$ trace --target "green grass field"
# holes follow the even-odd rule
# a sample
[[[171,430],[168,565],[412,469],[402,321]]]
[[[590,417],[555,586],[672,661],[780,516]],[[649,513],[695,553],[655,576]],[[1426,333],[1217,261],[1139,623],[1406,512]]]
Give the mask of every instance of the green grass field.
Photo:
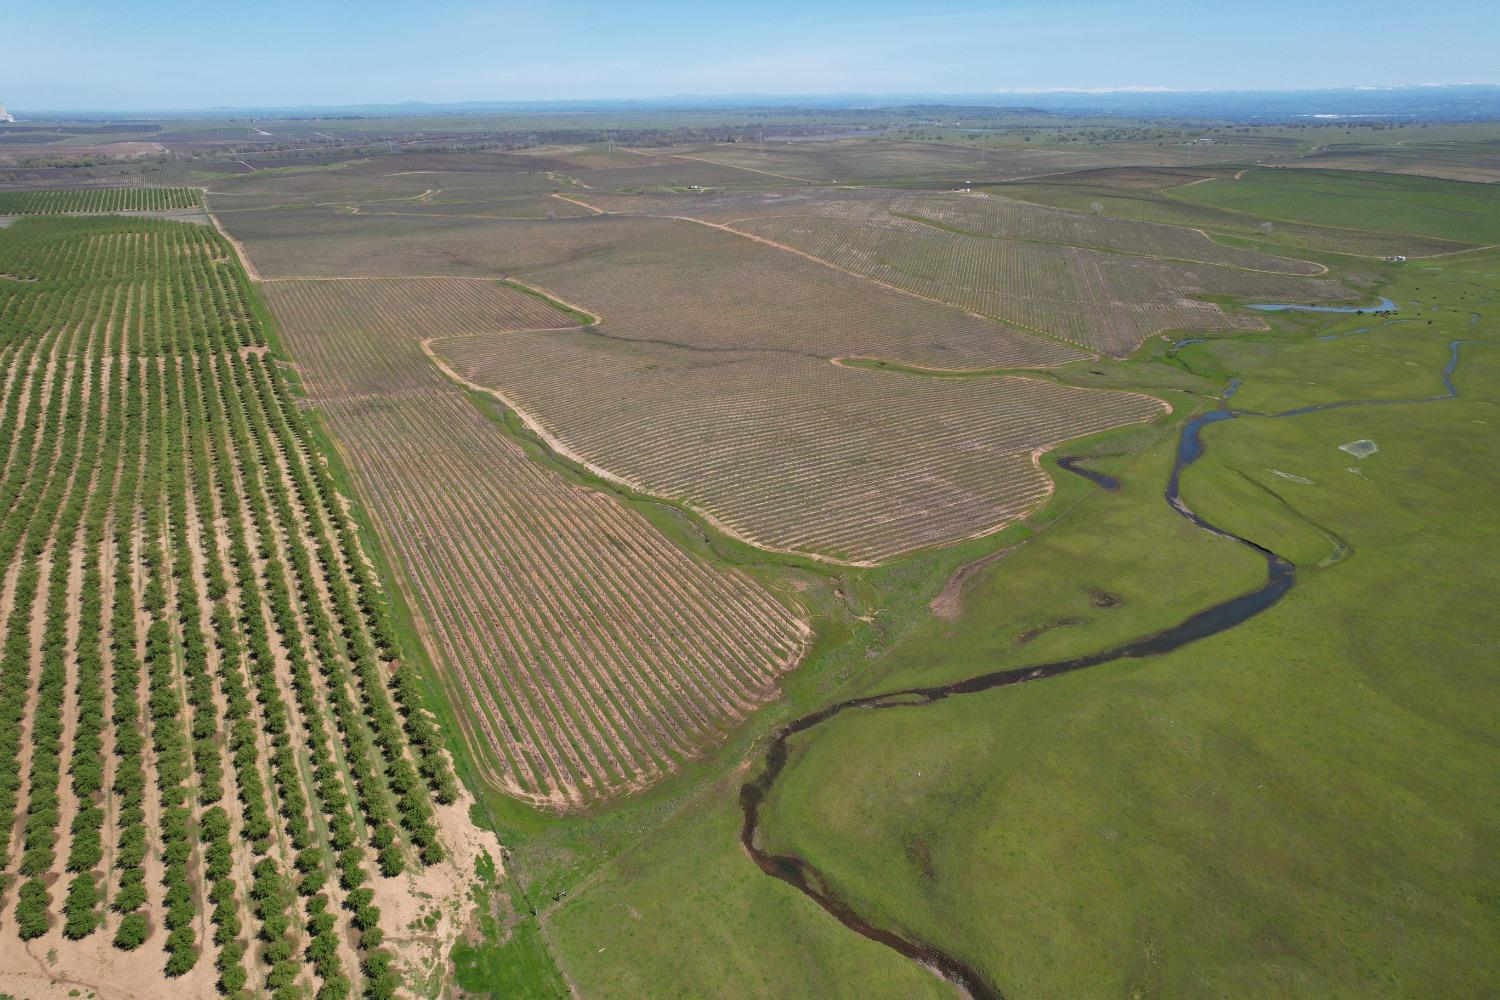
[[[1420,405],[1352,408],[1278,420],[1246,418],[1211,428],[1208,457],[1190,472],[1184,493],[1198,511],[1294,558],[1302,582],[1280,606],[1233,631],[1156,660],[1109,665],[1069,677],[915,709],[849,715],[811,735],[771,804],[770,847],[809,858],[866,913],[952,947],[987,970],[1007,995],[1326,996],[1476,995],[1500,973],[1500,963],[1478,943],[1498,932],[1500,801],[1489,780],[1500,760],[1488,721],[1500,707],[1487,621],[1500,593],[1492,477],[1500,452],[1493,434],[1500,339],[1466,348],[1455,377],[1461,399]],[[1109,644],[1115,629],[1091,623],[1082,601],[1065,597],[1083,552],[1062,549],[1060,531],[1031,547],[1042,573],[1013,559],[972,596],[973,613],[946,634],[921,627],[892,652],[872,689],[1057,657]],[[1245,407],[1301,406],[1307,392],[1276,393],[1277,379],[1320,383],[1330,398],[1437,393],[1452,338],[1479,336],[1464,317],[1375,340],[1306,341],[1247,371]],[[1235,579],[1213,540],[1183,539],[1177,552],[1160,543],[1154,517],[1168,456],[1146,452],[1121,478],[1143,477],[1146,489],[1106,501],[1139,508],[1127,534],[1096,518],[1086,564],[1104,587],[1170,589],[1201,573],[1223,586]],[[1050,564],[1059,580],[1046,607],[1085,621],[1018,648],[1014,596],[1024,580],[1024,607]],[[1355,461],[1336,445],[1366,436],[1381,444],[1377,455]],[[1421,279],[1437,301],[1462,289],[1457,275]],[[1346,540],[1353,554],[1327,567],[1331,535]],[[1385,365],[1349,368],[1350,355],[1378,353]],[[954,649],[984,652],[951,673]],[[1095,616],[1101,621],[1129,613],[1132,598]]]
[[[1300,584],[1279,606],[1238,629],[1158,659],[1103,666],[1071,676],[917,708],[847,715],[805,737],[765,811],[764,846],[808,857],[866,917],[934,941],[979,964],[1008,996],[1385,996],[1482,994],[1500,972],[1482,944],[1500,930],[1500,800],[1488,779],[1500,762],[1487,722],[1499,707],[1485,622],[1500,595],[1493,486],[1500,350],[1463,347],[1457,401],[1356,408],[1278,420],[1248,417],[1209,429],[1207,457],[1189,471],[1184,495],[1203,514],[1294,559]],[[960,620],[919,619],[839,693],[873,692],[1087,652],[1174,623],[1190,611],[1256,585],[1264,566],[1241,547],[1195,530],[1165,508],[1160,493],[1174,442],[1170,428],[1072,449],[1124,483],[1118,494],[1063,488],[1031,542],[990,566],[968,591]],[[562,967],[584,995],[835,995],[906,996],[917,990],[884,962],[839,963],[869,947],[781,884],[761,876],[737,848],[734,779],[706,784],[667,818],[589,874],[544,920]],[[1432,271],[1390,269],[1404,321],[1360,334],[1369,317],[1273,317],[1274,330],[1189,345],[1175,356],[1176,370],[1190,387],[1244,377],[1236,405],[1265,412],[1323,401],[1439,394],[1450,339],[1488,336],[1500,260],[1465,254]],[[1157,347],[1132,362],[1144,380],[1168,367]],[[1379,453],[1357,461],[1336,446],[1369,436]]]
[[[1131,170],[990,186],[990,191],[1089,212],[1202,227],[1225,244],[1316,260],[1361,294],[1387,294],[1401,305],[1396,317],[1257,314],[1269,329],[1215,333],[1188,345],[1153,336],[1131,358],[1082,360],[1044,373],[1062,384],[1140,390],[1171,401],[1172,416],[1060,448],[1123,484],[1108,493],[1042,459],[1058,488],[1039,514],[997,536],[911,556],[872,570],[827,567],[754,549],[718,534],[689,510],[618,489],[551,455],[489,396],[474,403],[535,460],[583,487],[611,491],[682,548],[741,568],[808,607],[819,636],[809,660],[720,747],[643,794],[566,818],[543,814],[479,788],[469,761],[458,768],[482,799],[474,815],[506,844],[505,879],[480,873],[474,932],[450,954],[465,993],[500,997],[950,997],[952,988],[890,950],[850,932],[789,886],[762,875],[739,845],[739,786],[754,775],[773,727],[841,699],[1089,653],[1157,630],[1260,583],[1265,563],[1243,546],[1192,527],[1162,502],[1179,426],[1237,378],[1236,408],[1263,414],[1322,403],[1440,395],[1452,339],[1489,341],[1461,348],[1457,400],[1341,409],[1287,418],[1245,416],[1207,430],[1208,453],[1185,477],[1184,498],[1205,517],[1296,562],[1299,584],[1278,606],[1235,629],[1173,653],[920,707],[846,714],[794,741],[792,761],[762,809],[761,846],[806,857],[833,891],[878,925],[932,942],[981,969],[1006,997],[1487,996],[1500,977],[1487,945],[1500,931],[1500,824],[1493,610],[1500,596],[1496,421],[1500,419],[1500,255],[1479,251],[1391,265],[1372,259],[1389,253],[1441,254],[1496,240],[1495,195],[1479,185],[1363,173],[1250,169],[1229,163],[1185,173]],[[416,214],[436,180],[372,175],[301,178],[293,188],[250,181],[267,211],[212,200],[253,248],[270,246],[268,273],[435,270],[460,274],[550,266],[588,250],[583,234],[632,220],[512,221],[362,218],[369,205]],[[753,150],[704,147],[727,161],[816,178],[859,168],[854,142],[758,160]],[[919,174],[1004,156],[893,143],[869,169]],[[960,566],[1004,551],[968,581],[939,617],[927,605]],[[1008,369],[929,376],[917,365],[862,363],[915,378],[996,378]],[[365,187],[359,215],[338,214],[331,192]],[[1337,447],[1365,437],[1381,450],[1358,460]],[[479,183],[462,196],[488,200],[500,191]],[[608,172],[581,153],[577,171]]]
[[[1187,202],[1256,215],[1272,220],[1292,220],[1326,226],[1459,241],[1484,246],[1500,241],[1500,191],[1489,185],[1411,176],[1340,171],[1251,169],[1238,178],[1215,178],[1172,189],[1171,196]]]

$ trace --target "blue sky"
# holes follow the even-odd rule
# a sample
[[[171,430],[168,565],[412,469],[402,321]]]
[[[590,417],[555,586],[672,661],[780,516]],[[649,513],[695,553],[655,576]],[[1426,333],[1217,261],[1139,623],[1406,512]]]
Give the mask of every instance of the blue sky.
[[[270,0],[210,4],[136,0],[7,0],[0,22],[0,102],[19,109],[152,109],[378,102],[606,98],[715,93],[927,92],[974,93],[1032,88],[1266,89],[1500,81],[1500,3],[1356,0],[992,0],[988,3],[800,2],[772,0],[716,5],[639,0],[629,3],[338,2]]]

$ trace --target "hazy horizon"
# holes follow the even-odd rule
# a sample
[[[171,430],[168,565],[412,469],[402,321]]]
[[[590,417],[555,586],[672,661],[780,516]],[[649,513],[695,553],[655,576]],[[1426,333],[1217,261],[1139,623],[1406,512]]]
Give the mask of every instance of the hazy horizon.
[[[626,11],[592,0],[571,6],[480,4],[440,0],[414,19],[409,7],[380,1],[352,13],[284,2],[203,12],[160,0],[122,7],[97,0],[80,0],[62,15],[55,4],[22,0],[6,19],[9,37],[26,40],[0,65],[0,104],[35,111],[96,109],[151,111],[372,104],[608,100],[746,95],[905,94],[1022,96],[1051,93],[1218,92],[1460,84],[1493,77],[1500,13],[1469,8],[1417,9],[1388,0],[1308,5],[1282,0],[1231,10],[1199,0],[1089,1],[1062,5],[953,3],[917,14],[888,0],[856,5],[845,0],[809,5],[770,0],[750,10],[707,10],[685,18],[672,6],[651,1]],[[1367,25],[1401,40],[1401,58],[1390,65],[1372,59]]]
[[[406,99],[336,103],[306,102],[164,106],[126,106],[111,104],[38,107],[0,100],[0,107],[36,115],[114,113],[148,116],[154,114],[190,116],[196,114],[359,110],[409,107],[418,112],[442,113],[445,109],[482,111],[492,107],[502,110],[556,107],[560,111],[607,111],[637,105],[671,110],[675,101],[685,109],[697,110],[795,106],[800,102],[820,102],[831,107],[841,100],[869,100],[876,106],[896,106],[903,101],[921,102],[950,100],[959,104],[996,107],[1040,105],[1045,109],[1048,99],[1078,98],[1080,108],[1088,106],[1087,98],[1109,99],[1273,95],[1333,94],[1350,95],[1472,88],[1500,88],[1500,83],[1480,82],[1373,85],[1358,84],[1313,88],[1193,89],[1137,87],[1051,88],[1011,88],[982,92],[942,92],[936,91],[879,93],[843,91],[767,93],[745,92],[651,94],[637,97],[598,97],[522,99],[480,98],[433,101]],[[993,104],[980,102],[993,97]]]

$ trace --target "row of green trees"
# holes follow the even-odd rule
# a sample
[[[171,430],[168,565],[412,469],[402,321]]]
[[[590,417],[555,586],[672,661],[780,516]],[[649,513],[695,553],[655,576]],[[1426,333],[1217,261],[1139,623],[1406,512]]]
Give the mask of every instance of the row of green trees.
[[[415,666],[403,657],[389,611],[368,562],[361,553],[357,530],[339,498],[327,468],[313,457],[319,454],[309,425],[290,401],[286,383],[265,360],[261,383],[268,407],[277,415],[294,462],[293,471],[298,495],[310,511],[320,504],[327,523],[333,526],[339,540],[339,552],[320,545],[319,559],[331,582],[332,597],[360,684],[365,710],[373,723],[388,762],[400,749],[399,725],[391,714],[381,662],[394,664],[390,684],[421,774],[439,803],[448,804],[457,798],[457,785],[439,732],[424,709],[421,682]]]
[[[139,700],[143,665],[138,655],[137,605],[134,590],[137,561],[136,530],[138,522],[137,500],[143,485],[143,469],[139,460],[144,444],[144,394],[142,369],[137,363],[123,365],[118,377],[124,393],[123,411],[126,469],[114,498],[113,529],[115,564],[110,628],[111,720],[115,767],[112,787],[116,818],[114,868],[118,881],[109,907],[122,916],[112,943],[125,951],[139,947],[147,938],[149,927],[144,910],[147,899],[144,863],[147,851],[145,808],[147,784],[144,729]]]
[[[116,365],[111,372],[105,409],[105,445],[96,483],[91,490],[83,532],[83,556],[75,659],[75,698],[77,717],[69,766],[72,790],[77,807],[71,826],[66,870],[72,873],[64,905],[64,935],[75,940],[87,936],[100,925],[102,895],[95,870],[103,859],[103,810],[105,701],[104,590],[101,552],[108,530],[108,515],[122,471],[124,426],[125,370]],[[105,348],[107,355],[116,345],[112,332]]]
[[[0,297],[0,346],[39,331],[69,326],[89,315],[109,312],[125,286],[137,292],[124,319],[139,338],[146,330],[159,331],[155,350],[186,354],[203,348],[222,333],[246,345],[263,343],[263,332],[250,313],[251,294],[242,270],[234,266],[228,245],[216,232],[205,227],[139,220],[69,219],[24,220],[8,228],[0,247],[0,275],[6,284]]]
[[[275,364],[242,348],[266,342],[253,295],[220,236],[202,228],[150,220],[23,220],[0,237],[0,275],[10,261],[39,280],[0,283],[0,376],[5,392],[0,424],[0,558],[21,562],[0,655],[0,752],[19,760],[21,724],[34,705],[27,774],[0,773],[0,830],[13,825],[22,787],[28,791],[15,925],[30,938],[51,927],[49,882],[61,846],[66,843],[65,935],[80,938],[99,929],[108,910],[120,915],[113,943],[128,950],[149,938],[146,807],[150,777],[160,802],[161,912],[169,977],[187,973],[200,958],[196,916],[211,902],[219,989],[231,997],[249,989],[251,951],[258,948],[266,993],[290,997],[303,962],[315,971],[320,1000],[341,1000],[354,988],[339,959],[339,922],[346,919],[360,950],[360,977],[367,996],[392,996],[397,986],[370,883],[371,862],[386,877],[442,857],[431,802],[454,800],[458,790],[413,668],[404,663],[386,602],[312,436]],[[76,811],[65,842],[59,838],[63,724],[71,654],[76,722],[68,770]],[[113,871],[108,898],[100,881],[105,835],[106,751],[113,748]],[[234,877],[236,853],[247,850],[258,859],[246,909]],[[43,598],[42,675],[32,677],[32,610]],[[278,830],[297,858],[294,877],[269,854]],[[239,818],[223,805],[232,780]],[[114,551],[112,574],[106,573],[105,544]]]
[[[53,561],[47,582],[47,606],[43,638],[43,663],[40,678],[31,686],[34,719],[27,739],[31,746],[31,762],[27,783],[27,812],[19,871],[28,878],[19,891],[16,915],[18,933],[25,941],[39,936],[48,930],[50,897],[45,876],[54,857],[56,824],[59,817],[58,792],[61,709],[66,686],[65,629],[67,559]],[[68,382],[66,409],[42,426],[42,450],[49,454],[55,438],[57,450],[50,477],[35,506],[15,512],[30,515],[21,552],[22,566],[15,589],[14,606],[24,614],[13,615],[7,640],[7,660],[13,652],[19,659],[4,672],[19,671],[30,681],[29,621],[41,582],[41,565],[67,494],[71,477],[84,455],[85,428],[93,426],[85,414],[83,392],[87,378],[80,373],[66,380],[54,374],[54,382]],[[55,594],[60,570],[63,590],[61,619]],[[87,332],[74,340],[84,354],[92,337]]]
[[[53,420],[61,413],[64,392],[60,380],[51,380],[46,387],[28,374],[37,356],[48,358],[72,339],[72,335],[54,333],[26,342],[19,351],[10,351],[9,389],[5,416],[0,424],[0,444],[10,444],[4,478],[0,485],[0,557],[8,567],[17,556],[46,484],[60,428]],[[16,597],[4,626],[4,645],[0,655],[0,759],[19,761],[24,714],[30,695],[29,605],[20,600],[28,593],[35,598],[39,567],[23,565],[16,581]],[[0,829],[11,830],[22,778],[18,767],[0,768]],[[0,838],[0,872],[9,868],[9,836]],[[21,415],[19,381],[24,378],[30,381],[27,410]]]
[[[182,187],[99,187],[95,188],[59,189],[0,192],[0,215],[16,215],[88,212],[159,211],[194,208],[202,204],[199,189]]]
[[[175,435],[166,379],[160,365],[149,362],[146,367],[146,473],[141,505],[144,523],[142,559],[145,568],[144,609],[151,619],[146,632],[145,659],[149,715],[156,785],[161,804],[160,833],[162,854],[168,976],[182,975],[196,964],[198,953],[194,926],[193,884],[191,873],[196,834],[192,811],[193,790],[190,784],[192,755],[182,698],[179,693],[168,583],[177,560],[169,560],[174,546],[167,514],[170,507],[175,522],[177,501],[173,482],[172,455],[180,446],[180,436]]]

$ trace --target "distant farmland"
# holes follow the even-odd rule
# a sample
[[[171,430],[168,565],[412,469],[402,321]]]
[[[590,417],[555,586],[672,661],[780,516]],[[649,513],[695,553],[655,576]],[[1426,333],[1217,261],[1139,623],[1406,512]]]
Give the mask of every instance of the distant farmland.
[[[66,190],[0,191],[0,215],[33,215],[81,213],[146,212],[196,208],[202,204],[200,191],[195,188],[102,187]]]
[[[941,380],[879,372],[834,363],[839,359],[878,358],[944,370],[1045,367],[1085,357],[1074,348],[881,287],[752,240],[679,221],[615,219],[614,240],[567,264],[526,272],[522,276],[603,317],[600,325],[582,333],[482,334],[435,340],[432,347],[466,379],[502,393],[580,458],[648,492],[684,501],[755,544],[859,562],[881,561],[906,551],[993,530],[1033,508],[1050,488],[1031,453],[1060,440],[1154,417],[1162,406],[1143,397],[1068,388],[1038,379]],[[433,331],[418,310],[403,321],[413,339]]]
[[[421,704],[421,683],[396,636],[387,603],[347,508],[278,367],[267,359],[250,287],[222,238],[203,226],[137,218],[24,219],[0,233],[0,272],[29,280],[0,282],[0,512],[0,556],[7,567],[0,669],[0,752],[9,763],[0,776],[1,957],[6,976],[31,975],[37,954],[66,982],[101,981],[135,996],[183,995],[391,996],[397,957],[412,958],[410,929],[397,918],[419,887],[437,907],[465,907],[476,842],[440,736]],[[431,924],[429,941],[455,935],[456,910]]]
[[[993,531],[1036,508],[1052,486],[1032,454],[1066,439],[1156,417],[1165,410],[1158,401],[1137,395],[1066,387],[1035,378],[936,379],[834,365],[825,361],[743,352],[703,359],[691,351],[659,346],[637,349],[589,333],[480,335],[437,341],[433,347],[466,379],[502,391],[554,432],[572,451],[651,493],[683,500],[755,544],[859,562],[880,562],[911,550]]]
[[[1059,211],[979,194],[834,193],[749,196],[577,196],[590,204],[642,214],[705,216],[736,232],[766,239],[844,269],[972,311],[1106,353],[1128,355],[1148,336],[1167,330],[1257,329],[1260,320],[1230,315],[1194,295],[1237,295],[1271,301],[1319,301],[1349,297],[1350,291],[1339,283],[1308,277],[1322,272],[1319,265],[1218,245],[1196,230]]]
[[[1162,407],[1139,396],[1088,392],[1034,379],[931,381],[833,364],[840,359],[880,359],[934,369],[1034,369],[1087,358],[1078,348],[932,300],[948,289],[883,287],[866,279],[859,259],[822,262],[758,240],[750,231],[727,232],[680,220],[619,216],[549,221],[339,217],[268,210],[225,213],[259,265],[276,275],[453,274],[511,273],[601,318],[596,334],[508,334],[539,323],[504,313],[448,318],[450,307],[432,308],[421,282],[368,283],[359,294],[395,295],[378,319],[413,350],[426,339],[467,378],[518,406],[569,452],[607,475],[694,506],[728,530],[760,545],[856,562],[883,561],[901,553],[994,530],[1033,509],[1050,487],[1031,454],[1066,439],[1153,417]],[[876,211],[896,226],[962,249],[1013,245],[1008,242],[956,233],[889,215],[887,195],[791,195],[724,209],[773,214],[786,200],[813,211]],[[1201,256],[1252,260],[1295,271],[1316,267],[1217,247],[1199,234],[1124,222],[1097,231],[1118,243],[1181,240]],[[1226,322],[1218,307],[1176,298],[1145,317],[1157,327]],[[698,196],[633,198],[639,207],[700,203]],[[1088,314],[1116,324],[1134,314],[1111,303]],[[311,345],[296,334],[312,321],[286,317],[298,355]],[[273,281],[272,301],[284,313],[288,286]],[[1020,213],[1072,220],[1072,215],[1019,206]],[[1129,258],[1044,245],[1043,252]],[[1139,326],[1126,323],[1126,347],[1139,341]],[[469,343],[441,337],[495,334]],[[1245,271],[1274,281],[1305,278]],[[1051,322],[1064,304],[1046,299]],[[908,399],[904,407],[887,404],[892,392]],[[579,322],[554,314],[548,326]],[[1142,258],[1151,267],[1185,266]]]
[[[715,744],[746,713],[775,695],[777,678],[798,663],[808,632],[799,618],[741,573],[709,566],[672,545],[640,515],[604,493],[576,486],[534,463],[422,354],[420,337],[468,329],[482,314],[491,329],[569,326],[573,319],[532,296],[494,283],[452,279],[348,281],[277,281],[265,286],[312,398],[349,454],[389,541],[402,558],[450,685],[450,695],[489,779],[515,796],[555,807],[576,807],[625,790],[643,788]]]

